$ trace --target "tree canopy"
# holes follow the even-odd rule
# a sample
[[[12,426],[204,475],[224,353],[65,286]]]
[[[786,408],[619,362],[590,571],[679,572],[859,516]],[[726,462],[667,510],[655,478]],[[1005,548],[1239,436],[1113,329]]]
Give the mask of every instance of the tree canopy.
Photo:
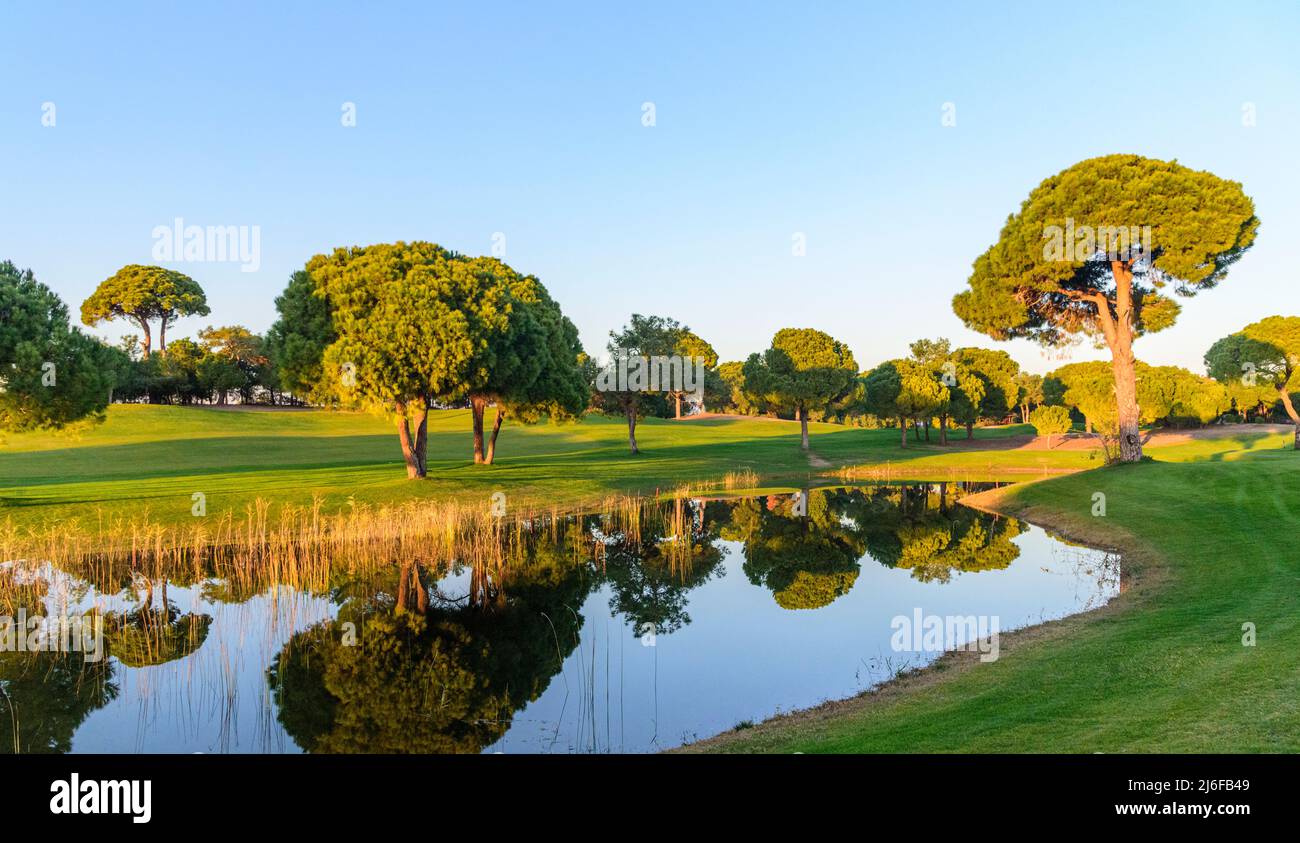
[[[768,405],[793,411],[801,422],[801,448],[809,449],[808,415],[811,410],[824,410],[853,395],[858,372],[852,353],[845,344],[818,330],[786,328],[777,332],[769,348],[762,354],[752,354],[744,365],[745,391],[760,396]]]
[[[719,357],[713,346],[688,328],[684,328],[678,335],[674,353],[685,361],[701,360],[706,374],[706,384],[710,373],[717,369]],[[680,419],[682,401],[690,394],[679,384],[673,384],[674,388],[667,390],[668,395],[674,402],[675,417]]]
[[[946,444],[946,431],[948,418],[955,408],[969,416],[975,415],[983,393],[983,384],[953,359],[950,341],[945,338],[917,340],[909,344],[911,371],[916,377],[928,377],[940,383],[939,393],[942,397],[926,412],[920,412],[917,418],[928,442],[931,419],[937,416],[940,433],[940,444]]]
[[[1260,388],[1274,390],[1295,427],[1294,447],[1300,451],[1300,418],[1292,394],[1300,391],[1300,317],[1271,316],[1245,327],[1241,331],[1219,340],[1206,352],[1205,362],[1209,375],[1224,384],[1240,385],[1250,392]]]
[[[205,316],[211,313],[203,290],[192,278],[179,272],[161,267],[132,264],[124,267],[101,283],[81,307],[81,317],[84,324],[93,326],[101,322],[124,318],[138,326],[143,334],[143,352],[146,357],[151,353],[151,320],[160,322],[159,344],[161,351],[166,349],[166,327],[178,318],[195,315]]]
[[[744,373],[744,361],[730,361],[719,364],[715,370],[706,370],[706,403],[716,411],[746,415],[758,415],[771,412],[762,398],[746,391]]]
[[[0,262],[0,430],[18,431],[59,428],[80,420],[101,421],[115,383],[114,351],[70,325],[67,306],[47,287],[36,280],[31,270],[19,271],[10,261]]]
[[[468,260],[483,284],[502,286],[507,295],[504,305],[507,317],[503,330],[486,330],[470,369],[474,379],[463,386],[471,402],[475,463],[492,464],[498,435],[506,415],[524,423],[532,423],[545,416],[555,420],[574,418],[586,408],[588,395],[582,363],[585,357],[575,328],[536,277],[522,275],[496,258],[482,257]],[[496,416],[491,436],[484,447],[483,413],[488,402],[496,403]],[[469,300],[466,306],[475,307],[476,300]]]
[[[1031,414],[1029,422],[1035,429],[1039,436],[1048,436],[1050,442],[1052,437],[1070,432],[1072,428],[1072,421],[1069,411],[1066,407],[1057,405],[1045,405],[1037,407]]]
[[[1068,364],[1060,367],[1044,377],[1042,387],[1045,405],[1073,408],[1083,415],[1090,428],[1102,434],[1114,435],[1117,428],[1117,418],[1114,397],[1114,379],[1111,367],[1102,361],[1089,361]],[[1033,425],[1033,414],[1029,421]]]
[[[1020,375],[1020,367],[1005,351],[968,347],[953,350],[947,338],[917,340],[910,344],[911,357],[881,363],[862,378],[862,409],[879,417],[898,419],[903,430],[902,443],[905,448],[907,421],[924,422],[928,441],[928,423],[933,418],[938,417],[941,443],[947,444],[947,423],[950,418],[967,427],[967,438],[973,438],[973,426],[982,418],[1002,419],[1009,413],[1019,397],[1017,379]]]
[[[607,367],[596,373],[593,389],[593,402],[597,410],[612,415],[622,415],[627,421],[630,452],[634,455],[640,453],[635,434],[637,421],[662,406],[667,389],[653,389],[645,365],[653,366],[653,358],[669,358],[678,353],[684,337],[691,334],[690,329],[671,318],[653,315],[647,316],[634,313],[627,324],[617,331],[611,331],[607,349],[611,359]]]
[[[1009,414],[1017,406],[1019,399],[1019,379],[1021,375],[1019,364],[1005,351],[985,349],[976,347],[964,347],[956,350],[951,356],[959,373],[966,372],[978,380],[979,389],[969,391],[978,393],[977,399],[964,395],[969,389],[958,380],[958,384],[966,400],[962,407],[954,409],[953,415],[954,419],[967,425],[968,438],[971,438],[973,424],[981,418],[1001,419]]]
[[[1200,424],[1208,423],[1218,418],[1231,407],[1227,390],[1220,383],[1177,366],[1147,366],[1138,364],[1138,389],[1142,421],[1170,425],[1184,421]]]
[[[1142,422],[1171,424],[1182,418],[1204,424],[1218,417],[1229,408],[1228,392],[1220,385],[1180,367],[1170,366],[1153,367],[1138,361],[1135,371]],[[1042,385],[1046,404],[1073,408],[1083,415],[1091,431],[1105,439],[1115,437],[1118,427],[1114,400],[1115,384],[1112,366],[1100,361],[1067,364],[1047,374]]]
[[[1142,458],[1132,343],[1135,338],[1171,326],[1179,309],[1167,290],[1186,297],[1218,285],[1235,262],[1253,245],[1259,223],[1252,203],[1237,183],[1174,163],[1130,155],[1111,155],[1085,160],[1042,182],[1006,222],[996,243],[975,261],[968,287],[953,299],[954,310],[967,326],[1001,340],[1023,337],[1054,347],[1081,335],[1105,342],[1112,354],[1120,435],[1120,459],[1131,462]]]
[[[338,338],[333,326],[328,297],[317,285],[311,274],[304,269],[292,273],[285,291],[274,300],[279,317],[267,333],[266,350],[282,388],[310,400],[327,403],[337,400],[336,379],[327,377],[323,369],[323,352]]]
[[[331,303],[333,326],[338,338],[323,353],[324,372],[342,395],[393,414],[409,478],[426,475],[427,414],[431,401],[464,396],[464,385],[474,379],[477,353],[488,332],[505,330],[508,324],[504,289],[483,282],[458,255],[428,242],[398,243],[336,249],[332,254],[314,256],[306,268]],[[476,307],[465,307],[472,297]]]
[[[1043,376],[1036,374],[1022,371],[1015,377],[1016,391],[1016,405],[1021,410],[1021,423],[1028,423],[1028,417],[1032,408],[1042,403],[1044,399],[1043,392]]]
[[[948,407],[952,394],[932,364],[910,359],[898,359],[884,362],[867,374],[863,380],[863,402],[867,411],[881,417],[898,419],[901,430],[901,445],[906,448],[908,423],[917,419],[929,419]]]
[[[224,404],[228,390],[237,390],[245,403],[251,401],[254,387],[267,381],[266,376],[270,370],[270,361],[264,339],[240,325],[210,327],[198,331],[199,341],[204,350],[204,357],[199,366],[200,378],[206,385],[209,392],[216,395],[219,404]]]
[[[409,478],[426,475],[427,412],[434,403],[471,402],[476,463],[492,460],[483,450],[482,408],[491,400],[498,403],[497,428],[508,411],[524,421],[579,412],[586,402],[577,332],[535,277],[523,276],[495,258],[468,258],[428,242],[398,243],[349,248],[314,257],[307,265],[310,284],[295,275],[282,301],[282,313],[301,311],[315,320],[306,330],[296,331],[287,323],[275,332],[273,347],[290,362],[285,379],[318,393],[328,392],[393,414]],[[307,295],[327,301],[330,330],[326,332],[319,310],[307,303]],[[310,357],[332,334],[334,339],[323,349],[319,376]]]

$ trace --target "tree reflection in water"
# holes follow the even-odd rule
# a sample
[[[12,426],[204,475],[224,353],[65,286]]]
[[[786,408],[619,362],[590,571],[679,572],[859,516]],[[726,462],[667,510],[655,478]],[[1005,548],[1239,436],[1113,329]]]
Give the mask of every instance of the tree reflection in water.
[[[483,569],[471,571],[471,588],[466,595],[447,599],[434,587],[435,577],[421,562],[402,563],[385,589],[368,599],[352,600],[342,606],[338,619],[293,635],[269,673],[282,725],[299,746],[314,752],[477,752],[503,735],[517,709],[540,696],[577,644],[582,618],[578,611],[594,583],[589,566],[560,562],[523,564],[498,581]]]
[[[88,660],[82,652],[20,652],[10,649],[7,643],[0,655],[0,754],[65,753],[70,750],[74,733],[88,715],[116,698],[119,689],[113,680],[113,665],[108,659]],[[16,620],[21,609],[28,617],[47,616],[48,580],[23,575],[13,568],[0,569],[0,614]]]
[[[779,606],[788,609],[814,609],[828,605],[851,589],[859,573],[859,561],[866,549],[860,527],[842,516],[849,494],[838,490],[813,490],[794,494],[743,500],[733,506],[729,525],[722,536],[743,543],[744,571],[751,582],[771,590]]]
[[[670,635],[691,622],[687,609],[689,592],[719,574],[729,540],[740,544],[748,580],[772,591],[777,604],[793,610],[824,607],[851,589],[866,554],[891,567],[907,568],[920,580],[946,581],[953,572],[1005,567],[1015,558],[1020,524],[952,505],[960,490],[938,487],[896,487],[864,490],[826,489],[754,499],[704,501],[681,499],[628,512],[535,522],[523,543],[504,546],[496,562],[479,562],[449,579],[446,570],[416,560],[397,562],[363,580],[337,582],[338,618],[294,635],[268,673],[281,724],[301,747],[312,752],[479,752],[505,735],[516,713],[543,693],[579,644],[583,603],[596,588],[608,586],[610,608],[629,624],[634,634]]]
[[[635,528],[627,526],[600,533],[605,576],[613,591],[609,607],[628,621],[636,635],[668,635],[691,622],[686,609],[688,592],[706,582],[715,575],[724,557],[724,548],[718,544],[720,525],[716,519],[720,512],[701,501],[678,498],[650,517],[640,517]]]
[[[143,596],[134,610],[123,612],[109,612],[104,615],[104,631],[110,654],[126,666],[135,668],[162,664],[183,658],[197,650],[207,638],[212,619],[209,615],[178,611],[167,595],[167,580],[161,577],[156,584],[152,579],[140,577]],[[155,605],[155,590],[159,594]]]
[[[967,507],[954,505],[956,499],[965,491],[965,487],[952,488],[952,483],[895,487],[879,487],[855,496],[846,514],[864,526],[868,551],[873,559],[887,566],[909,570],[914,578],[924,582],[947,582],[953,573],[1005,569],[1019,556],[1019,548],[1011,541],[1025,531],[1025,525],[1015,519],[993,516]]]

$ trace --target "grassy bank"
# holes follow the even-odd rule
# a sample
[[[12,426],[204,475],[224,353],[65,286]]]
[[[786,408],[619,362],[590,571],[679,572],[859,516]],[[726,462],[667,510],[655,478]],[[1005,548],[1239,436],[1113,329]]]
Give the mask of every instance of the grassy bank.
[[[696,750],[792,752],[1259,752],[1300,750],[1300,453],[1276,447],[1214,453],[1195,461],[1154,463],[1082,473],[984,493],[981,504],[1055,529],[1089,543],[1123,550],[1127,590],[1102,610],[1003,636],[1000,660],[985,665],[968,656],[947,656],[930,669],[903,678],[873,693],[780,719],[696,745]],[[1256,646],[1243,646],[1244,623],[1255,624]],[[1093,516],[1093,495],[1105,494],[1106,516]]]

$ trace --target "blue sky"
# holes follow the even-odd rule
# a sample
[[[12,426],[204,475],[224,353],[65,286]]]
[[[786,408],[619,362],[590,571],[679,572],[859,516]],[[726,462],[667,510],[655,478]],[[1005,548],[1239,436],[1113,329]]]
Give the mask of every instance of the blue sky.
[[[905,353],[908,341],[925,335],[1008,349],[1028,368],[1044,372],[1058,362],[1027,342],[1000,344],[962,328],[949,303],[1008,215],[1040,180],[1086,157],[1121,151],[1171,159],[1242,182],[1263,223],[1258,243],[1218,289],[1186,302],[1178,325],[1137,345],[1141,359],[1201,369],[1201,354],[1213,340],[1271,312],[1295,313],[1300,272],[1300,171],[1294,162],[1300,135],[1300,4],[1186,2],[1129,4],[818,3],[808,4],[498,4],[0,4],[0,257],[31,268],[75,309],[97,284],[126,263],[152,263],[153,229],[181,217],[187,224],[260,226],[261,258],[257,273],[226,262],[176,264],[206,288],[213,314],[172,328],[170,336],[192,335],[209,322],[266,330],[288,275],[314,254],[344,245],[422,238],[473,254],[491,253],[494,233],[504,234],[507,262],[542,279],[595,352],[632,311],[674,316],[713,342],[726,360],[762,349],[781,326],[816,327],[848,342],[862,367]],[[356,127],[342,126],[343,103],[356,103]],[[956,126],[941,126],[943,103],[955,104]],[[655,103],[655,126],[641,125],[645,101]],[[807,255],[791,255],[796,232],[806,235]],[[54,103],[55,126],[42,126],[44,103]],[[109,324],[96,332],[113,338],[131,329]],[[1246,103],[1254,104],[1256,126],[1242,126]],[[1071,359],[1100,356],[1084,346]]]

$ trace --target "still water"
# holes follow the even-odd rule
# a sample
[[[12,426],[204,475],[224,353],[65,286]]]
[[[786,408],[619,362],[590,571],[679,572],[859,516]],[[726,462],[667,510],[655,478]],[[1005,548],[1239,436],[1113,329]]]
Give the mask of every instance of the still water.
[[[530,540],[499,565],[459,565],[453,560],[395,560],[363,573],[340,572],[326,588],[306,589],[279,581],[249,595],[204,574],[96,585],[47,564],[6,563],[0,570],[6,614],[78,615],[89,611],[103,620],[105,656],[0,651],[0,752],[645,752],[668,748],[787,711],[854,694],[940,655],[930,641],[918,651],[901,618],[972,619],[1001,632],[1101,606],[1119,592],[1119,560],[1105,553],[1069,544],[1035,527],[959,505],[968,485],[932,484],[825,489],[755,498],[691,499],[649,505],[617,518],[604,514],[534,520],[523,527]]]

